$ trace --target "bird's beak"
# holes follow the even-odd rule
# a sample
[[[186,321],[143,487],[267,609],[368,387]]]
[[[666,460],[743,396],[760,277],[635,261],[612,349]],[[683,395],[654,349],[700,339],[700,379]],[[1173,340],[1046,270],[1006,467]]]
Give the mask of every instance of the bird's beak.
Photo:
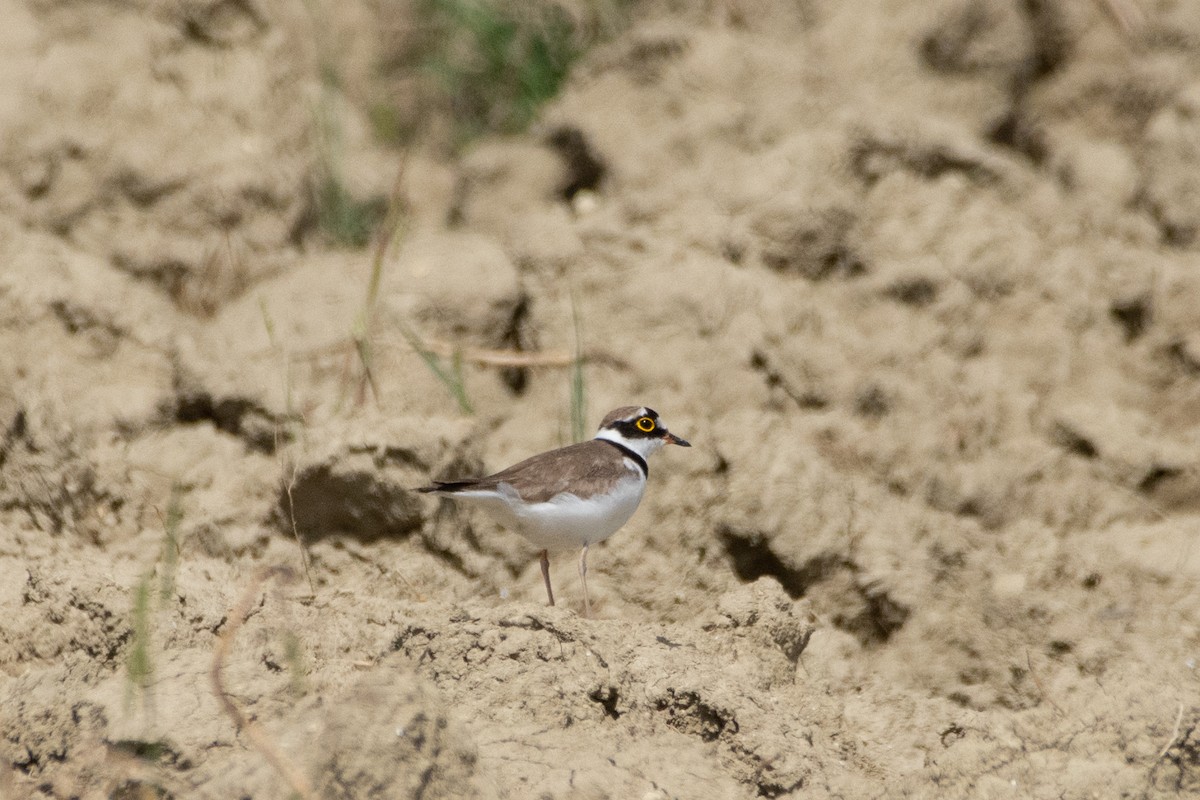
[[[668,432],[664,436],[664,441],[668,444],[673,444],[685,447],[689,447],[691,446],[689,442]]]

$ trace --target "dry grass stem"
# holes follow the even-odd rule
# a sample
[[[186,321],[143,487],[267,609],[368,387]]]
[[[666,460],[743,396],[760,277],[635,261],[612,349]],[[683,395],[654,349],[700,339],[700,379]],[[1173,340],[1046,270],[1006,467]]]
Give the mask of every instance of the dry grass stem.
[[[1165,757],[1178,738],[1184,709],[1183,703],[1179,703],[1177,714],[1174,725],[1172,735],[1159,753],[1155,760],[1158,761]]]
[[[316,796],[307,778],[264,731],[239,708],[225,688],[222,675],[224,664],[232,648],[234,637],[247,617],[254,599],[265,582],[273,577],[287,581],[294,573],[287,567],[265,567],[257,571],[239,599],[230,610],[225,628],[218,637],[210,672],[211,690],[226,714],[234,723],[238,730],[244,733],[252,745],[284,779],[294,792],[305,800],[316,800]]]
[[[296,472],[295,465],[289,461],[284,466],[287,479],[284,485],[288,506],[288,517],[292,532],[300,554],[307,582],[309,586],[311,596],[316,597],[315,586],[311,575],[310,564],[306,548],[298,530],[295,519],[295,509],[293,492],[296,480]]]
[[[357,402],[361,405],[364,400],[365,386],[369,386],[373,398],[378,406],[382,397],[374,374],[371,335],[386,254],[402,224],[409,206],[403,190],[403,181],[405,174],[406,158],[402,156],[393,183],[384,219],[375,243],[372,259],[372,266],[363,305],[352,331],[352,340],[362,368],[357,393]]]

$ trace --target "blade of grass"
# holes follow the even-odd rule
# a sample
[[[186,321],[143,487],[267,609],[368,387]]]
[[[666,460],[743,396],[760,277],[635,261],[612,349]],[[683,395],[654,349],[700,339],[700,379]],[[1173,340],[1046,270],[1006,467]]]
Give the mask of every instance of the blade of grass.
[[[161,602],[168,603],[174,592],[174,581],[180,550],[178,533],[184,516],[182,484],[177,481],[172,486],[164,526],[164,538],[162,556],[162,571],[160,575],[160,590],[159,595]]]
[[[574,352],[572,361],[570,406],[572,435],[575,442],[582,442],[587,436],[587,418],[586,387],[584,371],[584,355],[582,325],[576,292],[572,289],[571,298],[571,305],[574,330]]]
[[[125,703],[126,709],[131,707],[135,693],[142,693],[144,707],[152,710],[152,698],[150,692],[154,668],[150,652],[151,624],[151,592],[152,573],[148,571],[142,577],[134,589],[132,615],[132,639],[126,660],[126,686]]]
[[[452,367],[450,371],[444,367],[439,356],[427,347],[419,336],[402,321],[397,324],[401,334],[412,348],[420,357],[427,367],[446,388],[456,401],[464,414],[473,414],[474,411],[466,392],[462,377],[461,364],[461,356],[451,357]]]
[[[315,597],[315,585],[313,581],[307,551],[296,526],[293,492],[296,476],[295,463],[279,444],[278,424],[276,430],[276,452],[279,456],[279,464],[283,477],[282,486],[287,498],[289,519],[292,527],[292,532],[300,554],[304,571],[311,593]],[[287,352],[280,347],[276,339],[274,322],[269,312],[265,299],[259,297],[260,309],[271,347],[279,352],[284,364],[285,413],[290,425],[295,425],[303,435],[305,429],[301,423],[302,417],[294,413],[291,377],[291,361]],[[294,443],[299,437],[293,433],[287,438]]]
[[[367,329],[368,323],[361,319],[356,324],[352,334],[355,351],[358,356],[362,371],[358,387],[358,394],[355,401],[360,406],[364,401],[364,389],[369,387],[376,404],[380,404],[380,393],[374,375],[372,350]]]
[[[283,375],[284,417],[287,423],[286,435],[281,435],[278,422],[275,427],[275,450],[280,451],[282,441],[292,442],[302,440],[305,433],[303,414],[297,413],[293,390],[292,355],[290,349],[283,347],[277,338],[276,327],[265,298],[259,295],[258,301],[261,315],[268,337],[269,346],[272,352],[278,355],[282,363]]]
[[[402,161],[392,189],[387,221],[377,242],[364,305],[356,330],[362,338],[356,338],[356,347],[370,381],[370,355],[368,335],[376,306],[384,261],[389,247],[406,219],[407,201],[404,195],[402,182],[405,162]],[[473,414],[473,408],[467,396],[462,376],[461,359],[456,349],[450,372],[444,367],[439,357],[428,347],[417,333],[401,321],[398,326],[404,339],[421,358],[427,367],[454,397],[462,413]]]
[[[403,189],[406,159],[402,157],[390,193],[385,214],[375,246],[363,304],[352,327],[351,336],[362,370],[358,388],[360,405],[363,400],[364,384],[369,387],[377,405],[380,401],[380,393],[373,366],[373,349],[371,345],[371,336],[386,255],[389,249],[407,218],[408,203]]]
[[[304,696],[307,692],[307,668],[305,664],[303,645],[299,636],[294,631],[284,631],[283,639],[284,649],[284,657],[287,665],[289,676],[289,688],[293,696],[298,699]]]

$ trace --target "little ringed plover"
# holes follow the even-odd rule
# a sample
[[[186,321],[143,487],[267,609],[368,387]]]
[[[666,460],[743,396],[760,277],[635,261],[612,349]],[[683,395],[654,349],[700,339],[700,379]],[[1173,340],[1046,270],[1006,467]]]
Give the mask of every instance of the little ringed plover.
[[[536,455],[497,473],[477,479],[437,482],[417,490],[473,503],[491,515],[499,523],[521,534],[540,549],[540,564],[550,606],[555,604],[549,573],[549,551],[580,548],[579,571],[583,588],[585,615],[591,616],[586,580],[588,546],[608,538],[627,522],[642,500],[648,474],[647,458],[668,443],[690,448],[689,442],[670,433],[652,408],[627,406],[614,410],[604,418],[594,439]]]

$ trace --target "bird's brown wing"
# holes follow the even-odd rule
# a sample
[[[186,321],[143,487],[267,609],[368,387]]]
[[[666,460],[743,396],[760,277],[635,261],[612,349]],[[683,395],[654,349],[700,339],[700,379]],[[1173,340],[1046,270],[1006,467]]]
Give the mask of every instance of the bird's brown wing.
[[[495,491],[502,482],[511,485],[524,501],[532,503],[544,502],[561,493],[568,491],[583,495],[604,491],[624,475],[618,468],[623,465],[624,457],[621,451],[600,440],[590,440],[534,456],[494,474],[474,480],[437,483],[420,491],[441,491],[450,493],[475,490]]]

